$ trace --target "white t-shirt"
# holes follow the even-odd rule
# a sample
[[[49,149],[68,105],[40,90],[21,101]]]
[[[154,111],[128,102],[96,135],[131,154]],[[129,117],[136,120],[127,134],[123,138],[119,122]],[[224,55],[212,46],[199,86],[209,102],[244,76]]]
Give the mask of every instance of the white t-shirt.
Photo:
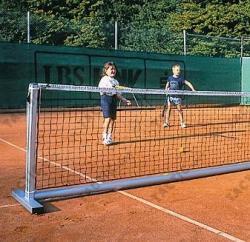
[[[115,78],[107,76],[103,76],[100,81],[98,87],[101,88],[114,88],[115,86],[119,85],[119,83]],[[105,92],[105,95],[109,95],[110,96],[114,95],[113,93],[109,93]],[[104,93],[102,92],[99,94],[104,95]]]

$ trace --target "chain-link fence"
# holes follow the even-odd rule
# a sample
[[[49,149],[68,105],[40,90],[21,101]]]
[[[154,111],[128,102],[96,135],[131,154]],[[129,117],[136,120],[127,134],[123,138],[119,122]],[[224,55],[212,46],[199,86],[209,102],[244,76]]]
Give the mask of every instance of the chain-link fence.
[[[184,40],[185,38],[184,46],[184,50],[187,54],[192,55],[213,56],[224,57],[222,56],[231,57],[237,57],[250,56],[250,38],[246,37],[236,38],[220,37],[204,35],[193,34],[185,33],[185,30],[184,33]]]
[[[134,22],[129,24],[123,25],[118,23],[118,48],[122,50],[140,51],[155,52],[160,53],[183,54],[183,37],[182,33],[172,33],[165,29],[161,26],[155,26],[145,25],[145,23],[139,22]]]
[[[0,41],[55,45],[62,45],[86,47],[113,49],[136,51],[141,51],[162,53],[182,55],[216,56],[221,57],[237,57],[250,56],[250,38],[246,37],[237,38],[221,37],[193,34],[185,32],[175,33],[171,33],[163,26],[153,26],[149,23],[137,22],[132,22],[128,24],[124,24],[119,22],[109,22],[102,18],[89,18],[85,17],[79,20],[74,19],[70,20],[62,17],[58,17],[51,15],[42,15],[30,13],[4,12],[0,11]]]

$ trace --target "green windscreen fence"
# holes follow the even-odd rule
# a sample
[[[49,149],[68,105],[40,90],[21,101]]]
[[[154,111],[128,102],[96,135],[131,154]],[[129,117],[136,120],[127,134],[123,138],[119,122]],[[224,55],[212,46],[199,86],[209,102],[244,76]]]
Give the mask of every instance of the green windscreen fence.
[[[181,65],[183,76],[192,83],[197,90],[236,91],[241,91],[241,63],[239,58],[219,58],[169,55],[162,54],[108,50],[73,47],[47,46],[5,43],[0,43],[0,109],[4,110],[25,108],[27,90],[29,83],[35,82],[80,85],[98,85],[102,70],[103,64],[107,61],[112,61],[116,63],[118,69],[117,78],[121,84],[129,87],[146,88],[164,88],[166,83],[166,77],[171,75],[171,66],[176,63]],[[99,99],[98,94],[87,94],[78,98],[83,100],[95,99],[97,103]]]

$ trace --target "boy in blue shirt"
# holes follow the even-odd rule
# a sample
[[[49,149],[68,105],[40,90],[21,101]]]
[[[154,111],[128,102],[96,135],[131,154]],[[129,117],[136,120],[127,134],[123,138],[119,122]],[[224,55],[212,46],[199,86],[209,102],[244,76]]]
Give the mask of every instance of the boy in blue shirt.
[[[196,91],[195,90],[193,86],[190,82],[186,80],[180,75],[181,73],[181,69],[179,64],[174,64],[172,67],[172,69],[173,75],[168,77],[167,82],[165,89],[168,90],[181,90],[183,86],[183,85],[187,85],[192,91]],[[170,127],[169,121],[171,109],[172,104],[176,105],[179,115],[180,120],[180,124],[182,128],[186,128],[186,125],[184,120],[182,108],[181,106],[182,102],[182,98],[179,96],[174,96],[172,95],[167,98],[167,111],[164,124],[164,128],[169,127]]]

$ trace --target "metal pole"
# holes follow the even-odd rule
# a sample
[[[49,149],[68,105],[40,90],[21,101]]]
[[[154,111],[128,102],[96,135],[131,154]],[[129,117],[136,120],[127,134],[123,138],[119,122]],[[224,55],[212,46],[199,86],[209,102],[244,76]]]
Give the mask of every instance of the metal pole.
[[[115,50],[119,49],[118,48],[118,24],[116,20],[115,22]]]
[[[187,53],[187,49],[186,40],[186,30],[183,30],[183,46],[184,44],[183,49],[184,55],[188,54]]]
[[[28,10],[27,15],[27,43],[30,43],[30,13]]]
[[[240,55],[242,59],[244,52],[243,54],[244,48],[244,39],[242,35],[241,37],[241,48],[240,46],[241,54]]]
[[[30,212],[39,214],[44,212],[44,206],[40,203],[34,199],[36,190],[35,184],[36,174],[36,145],[37,139],[36,141],[37,135],[37,113],[39,93],[39,89],[38,85],[34,84],[30,84],[29,89],[29,93],[27,99],[27,138],[26,169],[26,180],[25,191],[18,189],[12,191],[12,196],[26,208]]]

